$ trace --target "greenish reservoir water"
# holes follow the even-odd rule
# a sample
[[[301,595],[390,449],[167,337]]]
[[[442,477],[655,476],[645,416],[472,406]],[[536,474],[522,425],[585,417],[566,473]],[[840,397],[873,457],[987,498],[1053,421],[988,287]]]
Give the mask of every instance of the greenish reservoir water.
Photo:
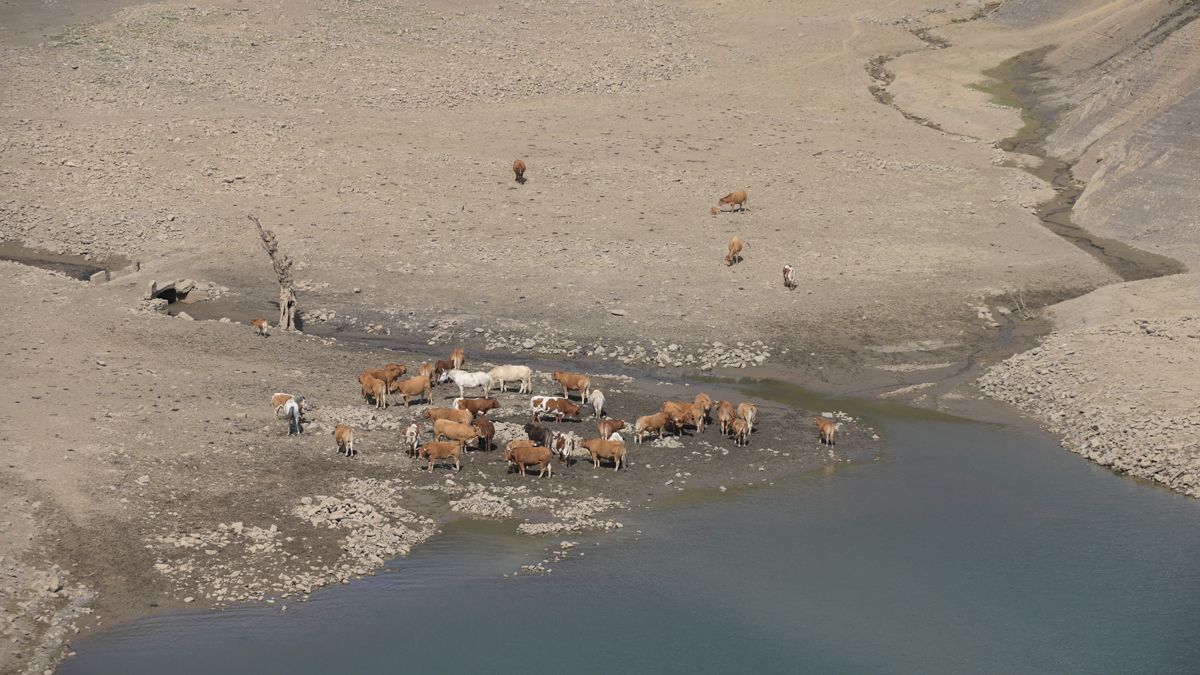
[[[328,673],[457,672],[678,673],[1200,673],[1200,503],[1134,480],[1119,477],[1057,447],[1052,438],[1034,432],[876,406],[866,414],[885,438],[881,460],[800,477],[769,487],[706,493],[617,516],[627,524],[620,534],[572,537],[586,555],[553,565],[550,576],[504,577],[563,539],[517,537],[512,523],[459,523],[377,576],[318,593],[309,603],[169,615],[131,622],[81,640],[62,673]]]

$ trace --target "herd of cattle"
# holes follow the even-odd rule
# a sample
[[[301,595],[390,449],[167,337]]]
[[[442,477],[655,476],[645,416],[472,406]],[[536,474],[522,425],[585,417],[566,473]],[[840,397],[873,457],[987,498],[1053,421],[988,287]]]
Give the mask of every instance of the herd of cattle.
[[[415,400],[430,405],[404,430],[407,454],[428,462],[426,467],[431,473],[439,460],[452,460],[456,470],[460,468],[465,445],[473,442],[479,451],[492,451],[496,430],[486,413],[500,408],[499,399],[490,397],[493,389],[507,392],[510,384],[518,385],[518,393],[530,394],[530,420],[524,427],[527,438],[509,441],[502,457],[524,477],[528,467],[537,466],[539,477],[552,474],[552,459],[564,462],[586,457],[597,467],[609,461],[617,471],[625,464],[624,420],[607,417],[603,391],[593,389],[590,376],[555,370],[551,376],[560,387],[562,395],[532,396],[532,369],[522,365],[497,366],[489,371],[470,372],[462,369],[466,357],[459,347],[445,360],[421,364],[415,376],[408,377],[405,364],[393,363],[358,373],[361,397],[370,405],[387,409],[389,395],[399,394],[406,408]],[[641,443],[651,434],[660,439],[667,433],[682,434],[686,426],[701,434],[714,417],[722,436],[731,437],[737,447],[747,446],[755,429],[758,408],[750,402],[735,404],[700,393],[691,401],[670,400],[663,403],[659,411],[637,418],[632,428],[634,443]],[[309,407],[303,396],[277,392],[271,402],[277,416],[287,419],[289,435],[302,433],[302,416]],[[580,421],[589,416],[596,420],[597,437],[584,439],[572,432],[557,432],[541,423],[547,419]],[[354,430],[346,424],[336,424],[334,436],[338,452],[348,457],[356,456]],[[459,390],[450,407],[432,407],[434,383],[453,383]],[[819,441],[832,446],[839,425],[830,419],[816,418]],[[423,423],[431,424],[432,440],[422,443]],[[466,398],[467,389],[481,389],[482,397]]]

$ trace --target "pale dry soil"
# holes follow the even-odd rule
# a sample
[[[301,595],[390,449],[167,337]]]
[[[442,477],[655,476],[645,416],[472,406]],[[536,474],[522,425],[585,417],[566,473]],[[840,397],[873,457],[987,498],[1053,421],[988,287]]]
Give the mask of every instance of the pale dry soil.
[[[399,449],[400,426],[416,412],[393,409],[374,418],[358,398],[355,371],[415,355],[348,346],[329,337],[344,330],[445,354],[449,344],[466,344],[471,364],[517,358],[598,372],[615,414],[630,419],[694,388],[627,380],[618,368],[644,365],[686,370],[785,366],[799,378],[838,389],[902,387],[915,396],[991,346],[1011,320],[1012,298],[1063,298],[1114,282],[1111,271],[1041,227],[1031,210],[1052,192],[992,143],[1020,125],[1019,115],[968,87],[946,86],[937,99],[975,113],[978,126],[948,133],[915,123],[872,97],[866,63],[873,56],[933,50],[913,26],[957,27],[961,49],[1040,39],[977,18],[982,3],[926,2],[429,2],[373,1],[266,5],[223,1],[135,5],[98,18],[66,3],[22,13],[0,33],[0,239],[97,258],[118,254],[141,264],[96,287],[11,263],[0,263],[4,394],[0,402],[5,500],[0,672],[52,667],[73,631],[180,604],[305,597],[316,586],[346,581],[417,545],[450,517],[528,517],[532,530],[618,527],[622,508],[681,488],[755,483],[876,453],[872,432],[849,420],[833,452],[816,444],[811,412],[764,406],[762,429],[748,449],[735,449],[713,431],[659,447],[634,446],[628,473],[573,464],[550,479],[516,478],[493,453],[472,453],[463,472],[424,474]],[[244,323],[172,319],[142,303],[151,281],[195,279],[213,317],[271,315],[276,287],[247,215],[258,214],[296,262],[300,301],[315,335],[254,337]],[[266,404],[274,391],[302,391],[316,406],[309,434],[288,439]],[[328,430],[344,418],[364,428],[358,460],[336,457]],[[718,196],[748,188],[748,211],[708,215]],[[737,233],[750,242],[743,264],[722,266],[726,240]],[[500,420],[523,422],[524,398],[512,394]],[[800,288],[789,293],[779,279],[783,264],[797,266]],[[529,163],[526,185],[515,184],[508,167],[517,156]],[[203,319],[203,303],[183,308]]]

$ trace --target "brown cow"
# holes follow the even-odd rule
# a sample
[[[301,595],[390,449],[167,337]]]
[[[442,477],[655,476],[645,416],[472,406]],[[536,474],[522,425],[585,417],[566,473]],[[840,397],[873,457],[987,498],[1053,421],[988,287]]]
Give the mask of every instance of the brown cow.
[[[481,449],[482,451],[491,451],[496,431],[495,426],[491,421],[481,417],[473,420],[472,424],[478,429]]]
[[[430,379],[419,375],[398,382],[396,389],[403,397],[405,407],[409,406],[410,398],[418,395],[422,396],[424,401],[428,402],[432,400]]]
[[[816,424],[819,434],[820,442],[829,446],[833,446],[835,436],[838,430],[839,425],[831,420],[820,417],[816,417]]]
[[[749,439],[749,424],[743,419],[739,417],[733,420],[731,428],[735,443],[735,445],[740,446],[748,445]]]
[[[539,478],[548,475],[552,476],[552,453],[549,448],[542,446],[532,446],[524,445],[525,441],[518,440],[509,443],[506,447],[504,458],[509,465],[517,465],[520,476],[525,476],[527,466],[536,464],[539,468]]]
[[[450,361],[454,369],[461,369],[462,365],[465,361],[465,354],[463,348],[454,348],[451,354]]]
[[[456,398],[453,402],[454,407],[462,410],[471,412],[474,415],[482,415],[490,410],[499,409],[500,405],[498,400],[494,398]]]
[[[608,439],[614,433],[621,431],[625,425],[624,420],[610,418],[597,421],[597,430],[601,438]]]
[[[435,374],[434,366],[426,362],[421,364],[418,368],[418,374],[428,378],[433,381]]]
[[[684,425],[690,424],[696,428],[697,432],[703,432],[704,415],[701,409],[693,403],[681,401],[666,401],[661,408],[661,412],[665,413],[670,417],[678,432],[681,436]]]
[[[582,441],[582,445],[590,454],[595,468],[599,467],[601,458],[614,460],[614,470],[619,470],[624,460],[625,452],[625,441],[611,440],[603,438],[593,438]]]
[[[347,457],[357,456],[357,452],[354,447],[354,433],[352,428],[343,424],[337,424],[334,431],[335,441],[339,455],[344,453]]]
[[[590,388],[590,377],[586,375],[571,373],[563,371],[554,371],[551,377],[562,386],[563,392],[563,398],[570,399],[569,391],[580,391],[580,401],[587,401]]]
[[[727,254],[724,259],[725,264],[729,266],[742,261],[741,251],[743,250],[744,242],[740,236],[734,235],[729,241]]]
[[[526,170],[526,165],[524,161],[520,159],[518,159],[513,162],[512,169],[515,175],[515,180],[520,184],[524,184],[525,182],[524,174]]]
[[[364,373],[360,374],[359,381],[361,385],[361,391],[364,399],[369,401],[374,400],[374,404],[376,408],[387,408],[387,396],[388,386],[385,381],[378,379]]]
[[[721,434],[726,435],[730,432],[733,421],[736,417],[735,410],[733,404],[727,401],[721,400],[716,403],[717,414],[717,418],[719,422]]]
[[[260,317],[252,320],[250,324],[258,335],[265,337],[269,335],[268,329],[269,325],[266,319]]]
[[[703,412],[703,413],[707,422],[711,418],[710,415],[713,405],[713,401],[710,396],[705,393],[698,393],[692,403]]]
[[[715,216],[716,216],[722,211],[717,207],[715,206],[710,208],[710,215]]]
[[[453,363],[449,360],[436,360],[433,367],[434,371],[434,378],[430,381],[435,382],[440,381],[442,374],[446,371],[453,369]]]
[[[474,416],[468,411],[455,408],[435,408],[431,407],[424,410],[421,414],[422,417],[433,422],[444,419],[450,420],[462,424],[470,424]]]
[[[418,457],[421,458],[429,458],[428,471],[432,473],[435,461],[439,459],[454,458],[455,470],[461,470],[461,459],[463,448],[463,443],[458,441],[432,441],[424,444],[420,447]]]
[[[756,406],[744,401],[737,406],[737,416],[746,421],[749,433],[753,433],[757,412]]]
[[[737,210],[744,211],[748,202],[748,196],[747,192],[743,190],[739,190],[731,193],[719,199],[718,204],[718,208],[726,205],[735,206]]]
[[[658,438],[662,437],[664,430],[671,420],[666,413],[660,412],[652,415],[644,416],[638,418],[635,425],[635,442],[640,443],[646,433],[652,431],[656,432]]]
[[[444,438],[451,440],[463,442],[469,442],[479,437],[479,430],[475,427],[469,424],[464,424],[444,419],[434,421],[434,440],[441,440]]]
[[[582,406],[573,403],[565,398],[536,396],[531,398],[531,411],[535,422],[541,419],[543,414],[553,414],[558,422],[562,422],[565,416],[569,416],[579,419]]]

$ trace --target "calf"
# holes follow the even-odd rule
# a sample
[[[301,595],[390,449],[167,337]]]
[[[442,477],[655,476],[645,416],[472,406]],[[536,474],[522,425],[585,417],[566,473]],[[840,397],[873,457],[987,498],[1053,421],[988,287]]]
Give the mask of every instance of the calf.
[[[255,318],[249,323],[258,335],[265,337],[269,335],[268,329],[269,325],[266,319],[262,318]]]
[[[733,421],[736,417],[734,406],[728,401],[721,400],[716,403],[717,416],[720,426],[720,431],[722,435],[729,435]]]
[[[783,280],[785,287],[791,290],[795,290],[797,287],[797,283],[795,277],[795,269],[790,265],[785,265],[783,269]]]
[[[480,449],[484,451],[491,451],[496,430],[495,426],[491,421],[484,418],[477,418],[472,421],[472,425],[475,426],[478,431]]]
[[[753,433],[755,420],[757,415],[757,409],[755,405],[744,401],[737,406],[737,416],[746,421],[749,433]]]
[[[461,367],[465,361],[465,354],[463,349],[461,347],[452,349],[450,361],[454,369],[461,369]]]
[[[365,374],[360,374],[359,380],[363,397],[369,402],[373,400],[376,408],[387,408],[387,396],[388,388],[387,382]]]
[[[423,411],[421,415],[425,419],[429,420],[434,423],[440,420],[448,420],[463,424],[470,424],[474,416],[470,411],[453,408],[435,408],[431,407]]]
[[[660,412],[652,415],[644,416],[638,418],[635,425],[635,442],[641,443],[645,434],[652,431],[656,433],[658,438],[661,438],[664,430],[671,420],[666,413]]]
[[[609,418],[598,420],[596,425],[598,433],[601,438],[609,438],[614,433],[621,431],[625,425],[624,421],[619,419]]]
[[[479,437],[479,429],[469,424],[464,424],[444,419],[439,419],[434,422],[434,441],[442,440],[443,438],[464,443],[469,442]]]
[[[733,420],[731,428],[735,444],[740,447],[748,445],[750,431],[749,424],[743,419],[739,417]]]
[[[551,445],[553,436],[551,430],[544,426],[535,422],[524,424],[524,430],[530,440],[538,445],[547,446]]]
[[[575,404],[566,398],[536,396],[531,398],[531,410],[534,421],[538,421],[542,415],[550,414],[555,416],[556,420],[561,423],[566,415],[579,420],[581,406]]]
[[[469,411],[474,415],[482,415],[491,410],[499,409],[500,405],[498,400],[494,398],[476,398],[472,399],[462,398],[455,398],[452,404],[455,408],[465,411]]]
[[[526,165],[524,161],[520,159],[518,159],[513,162],[512,169],[515,175],[515,180],[520,184],[524,184],[525,181],[524,174],[526,170]]]
[[[464,443],[456,441],[432,441],[424,444],[419,448],[418,458],[428,458],[428,470],[431,474],[436,460],[442,459],[453,458],[455,469],[461,471],[461,459]]]
[[[744,211],[748,202],[748,196],[747,192],[743,190],[739,190],[731,193],[719,199],[718,204],[718,208],[728,205],[736,208],[737,210]]]
[[[552,475],[552,467],[551,463],[552,453],[548,447],[525,445],[525,441],[518,440],[509,443],[505,450],[504,459],[510,466],[516,464],[521,476],[526,476],[526,467],[530,465],[537,465],[539,469],[538,477],[540,478],[546,475]]]
[[[515,381],[519,383],[519,393],[523,394],[532,392],[531,380],[532,376],[532,368],[522,365],[508,365],[493,367],[488,373],[492,380],[492,386],[497,386],[502,390],[507,392],[506,385],[508,381]]]
[[[741,237],[734,235],[729,241],[727,254],[724,259],[725,264],[729,266],[742,261],[741,252],[743,250],[744,242]]]
[[[625,444],[623,440],[610,440],[606,438],[595,438],[585,440],[582,444],[591,456],[594,468],[599,468],[601,458],[614,460],[614,470],[619,470],[624,460],[625,452]]]
[[[343,424],[337,424],[334,431],[335,441],[339,455],[344,453],[347,457],[357,456],[357,452],[354,447],[354,433],[352,428]]]
[[[816,417],[816,426],[818,430],[820,442],[831,447],[834,443],[834,439],[840,425],[830,420],[820,417]]]
[[[408,455],[413,456],[417,454],[420,437],[420,424],[414,421],[405,429],[405,441]]]
[[[396,390],[402,395],[405,407],[409,406],[411,398],[420,395],[424,401],[428,402],[432,401],[432,397],[430,379],[419,375],[397,382]]]
[[[602,391],[597,389],[591,391],[588,401],[593,409],[594,417],[599,418],[603,416],[603,414],[605,403],[605,397]]]
[[[586,375],[571,373],[563,371],[554,371],[551,377],[562,386],[563,392],[563,398],[570,399],[569,391],[580,391],[580,401],[586,400],[589,394],[590,384],[590,377]]]

